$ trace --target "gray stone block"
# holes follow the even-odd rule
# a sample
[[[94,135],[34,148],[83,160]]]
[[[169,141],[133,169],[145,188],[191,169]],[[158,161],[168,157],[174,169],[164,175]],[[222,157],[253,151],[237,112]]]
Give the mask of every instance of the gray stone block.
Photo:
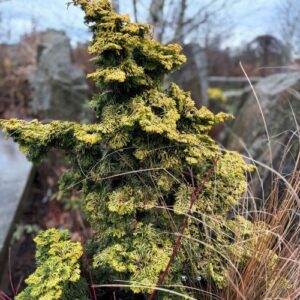
[[[18,215],[30,183],[31,181],[33,171],[32,164],[28,162],[24,154],[20,152],[17,145],[10,139],[6,139],[0,132],[0,212],[0,271],[4,266],[4,262],[6,261],[7,251],[9,245],[9,241],[14,228],[14,223]]]

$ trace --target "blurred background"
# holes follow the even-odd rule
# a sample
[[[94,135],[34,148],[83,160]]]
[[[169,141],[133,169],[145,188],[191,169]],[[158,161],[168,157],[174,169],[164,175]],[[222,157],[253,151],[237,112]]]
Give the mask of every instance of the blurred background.
[[[243,88],[249,86],[239,64],[241,61],[253,84],[268,75],[299,70],[300,40],[300,27],[299,23],[300,9],[299,0],[261,0],[257,1],[245,0],[236,1],[229,0],[116,0],[112,2],[118,12],[130,14],[133,20],[150,22],[154,27],[154,38],[165,43],[175,42],[182,44],[188,61],[183,70],[170,78],[191,92],[198,106],[211,104],[209,99],[217,96],[216,91],[209,91],[208,88],[219,88],[231,98],[239,96]],[[83,15],[79,8],[69,4],[64,0],[43,1],[39,0],[0,0],[0,117],[5,118],[14,116],[23,117],[41,116],[45,117],[76,119],[83,103],[95,90],[93,83],[85,80],[85,75],[94,69],[87,53],[87,47],[91,36],[83,21]],[[71,100],[73,104],[70,111],[55,111],[55,100],[67,105]],[[234,107],[229,103],[227,108],[235,113]],[[213,102],[213,106],[219,105]]]
[[[186,90],[190,90],[198,108],[205,105],[215,112],[225,111],[234,114],[236,119],[214,129],[211,134],[224,147],[239,151],[249,158],[273,167],[287,177],[294,169],[296,158],[299,152],[298,128],[300,113],[300,0],[114,0],[113,4],[116,10],[130,15],[133,20],[151,23],[154,27],[154,38],[164,43],[175,42],[181,44],[188,60],[181,70],[166,78],[166,83],[173,80]],[[79,8],[68,4],[66,0],[0,0],[0,119],[15,117],[29,120],[37,118],[45,122],[55,119],[88,122],[95,120],[87,106],[87,101],[99,89],[85,77],[94,70],[87,51],[91,35],[84,23],[83,15]],[[57,182],[66,167],[62,162],[61,153],[54,153],[40,166],[33,169],[11,141],[6,141],[0,134],[0,161],[2,169],[0,177],[0,264],[10,272],[14,282],[23,285],[23,280],[33,269],[34,245],[31,238],[41,229],[52,227],[62,227],[70,229],[75,240],[83,229],[89,231],[81,216],[78,203],[81,195],[71,194],[60,202],[56,201]],[[261,195],[270,193],[271,174],[264,168],[250,179],[251,194],[261,199]],[[9,294],[8,277],[4,276],[1,287]],[[11,258],[14,262],[10,271],[7,265]]]

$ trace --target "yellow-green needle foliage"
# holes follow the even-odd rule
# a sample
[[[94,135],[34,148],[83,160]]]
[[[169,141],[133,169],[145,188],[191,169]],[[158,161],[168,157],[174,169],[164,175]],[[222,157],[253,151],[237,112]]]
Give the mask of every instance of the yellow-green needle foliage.
[[[43,124],[37,121],[27,122],[14,119],[0,122],[6,132],[15,139],[30,159],[37,162],[44,157],[51,148],[64,149],[67,158],[73,163],[73,168],[62,177],[60,186],[62,192],[72,189],[82,190],[84,196],[83,209],[94,231],[92,268],[99,273],[103,281],[110,282],[115,279],[131,280],[148,285],[154,285],[167,264],[177,232],[189,207],[192,190],[190,172],[192,167],[195,182],[198,186],[211,167],[214,158],[218,158],[217,165],[202,194],[193,207],[194,218],[190,219],[189,225],[185,232],[186,237],[167,278],[167,283],[178,283],[185,272],[213,281],[221,288],[227,284],[228,256],[237,230],[248,223],[243,219],[228,219],[228,212],[236,205],[246,189],[245,172],[250,169],[236,152],[221,152],[217,143],[210,138],[208,133],[216,125],[230,117],[223,113],[215,115],[204,107],[198,110],[190,96],[173,83],[165,89],[163,85],[164,75],[176,70],[185,60],[179,45],[172,44],[165,46],[152,39],[152,28],[146,24],[131,22],[129,16],[117,15],[108,0],[73,0],[74,4],[81,6],[86,15],[85,19],[93,33],[93,40],[89,48],[97,68],[91,76],[102,91],[89,102],[95,111],[99,121],[94,124],[83,125],[75,123],[55,121],[49,124]],[[132,291],[137,292],[144,290],[133,286]],[[245,247],[245,253],[239,251],[240,259],[247,252]]]
[[[69,282],[77,282],[80,278],[80,266],[78,261],[82,255],[82,245],[78,242],[71,242],[69,239],[69,233],[65,230],[50,229],[41,233],[34,239],[37,245],[36,258],[37,267],[35,272],[29,276],[26,280],[27,287],[16,297],[16,300],[29,300],[33,299],[44,300],[53,300],[64,299],[64,293],[67,293],[69,288]]]

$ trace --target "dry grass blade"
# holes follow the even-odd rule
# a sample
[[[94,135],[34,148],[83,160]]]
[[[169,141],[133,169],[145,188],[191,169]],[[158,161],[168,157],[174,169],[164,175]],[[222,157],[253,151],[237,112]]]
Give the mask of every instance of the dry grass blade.
[[[257,94],[253,86],[251,81],[246,72],[241,62],[240,61],[240,66],[250,86],[254,96],[257,102],[261,115],[264,124],[266,135],[267,135],[268,143],[270,158],[270,163],[272,166],[273,157],[272,152],[271,141],[268,128],[264,114],[263,110],[261,105]]]
[[[92,287],[98,288],[111,287],[128,288],[135,287],[149,289],[155,289],[160,291],[165,292],[169,294],[179,296],[183,298],[181,299],[198,300],[185,294],[180,293],[170,289],[159,287],[154,286],[152,285],[134,284],[101,284],[99,285],[95,285]]]
[[[300,153],[295,162],[295,167],[289,179],[287,179],[277,171],[271,170],[277,177],[273,182],[273,188],[269,199],[266,213],[262,212],[256,212],[272,234],[260,235],[257,240],[255,249],[251,257],[246,263],[244,268],[241,272],[242,279],[237,277],[232,279],[238,287],[238,291],[235,286],[229,285],[226,291],[222,292],[224,299],[243,299],[243,298],[256,300],[269,299],[299,299],[300,269],[300,246],[299,241],[300,235],[299,214],[300,172]],[[243,297],[241,297],[239,291],[243,290]],[[270,169],[270,167],[264,165],[263,167]],[[285,187],[280,184],[284,183]],[[287,145],[286,149],[290,149]]]

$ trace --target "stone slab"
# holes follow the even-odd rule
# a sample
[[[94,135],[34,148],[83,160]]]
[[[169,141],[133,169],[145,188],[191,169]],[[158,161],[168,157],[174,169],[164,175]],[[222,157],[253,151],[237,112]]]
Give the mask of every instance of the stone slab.
[[[17,145],[10,139],[5,138],[1,132],[0,135],[0,270],[2,269],[7,253],[8,244],[14,227],[14,223],[17,216],[28,187],[31,178],[33,168],[31,163],[26,159],[25,155],[20,152]]]

